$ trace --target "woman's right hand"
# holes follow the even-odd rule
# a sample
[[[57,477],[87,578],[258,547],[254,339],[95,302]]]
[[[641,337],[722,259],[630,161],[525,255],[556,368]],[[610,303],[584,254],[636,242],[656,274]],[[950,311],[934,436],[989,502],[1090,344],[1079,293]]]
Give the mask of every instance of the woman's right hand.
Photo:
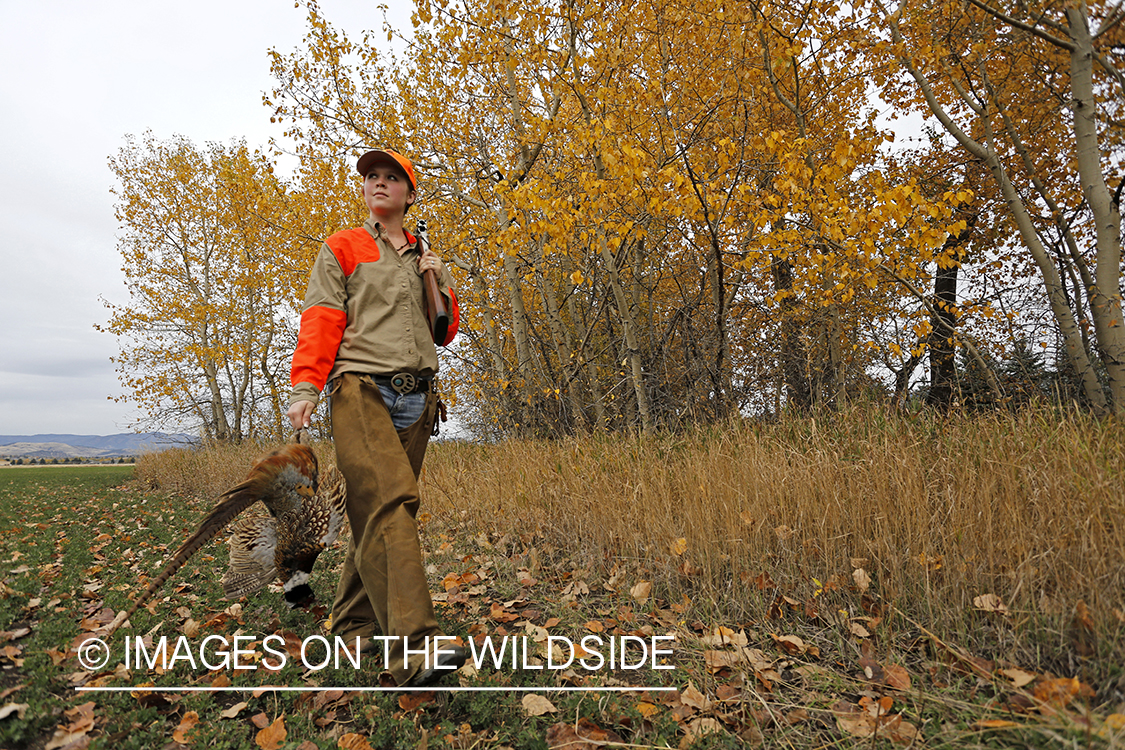
[[[307,401],[298,401],[291,404],[287,411],[287,415],[294,430],[298,430],[309,427],[309,421],[314,410],[314,403]]]

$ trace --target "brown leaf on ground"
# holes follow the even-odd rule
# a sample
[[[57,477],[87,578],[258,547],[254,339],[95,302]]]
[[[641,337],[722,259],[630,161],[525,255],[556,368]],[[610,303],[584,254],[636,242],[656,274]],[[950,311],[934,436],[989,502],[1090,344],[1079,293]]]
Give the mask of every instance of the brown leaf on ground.
[[[256,744],[263,750],[279,750],[285,741],[287,734],[284,723],[284,713],[276,719],[268,726],[257,733],[255,739]]]
[[[885,683],[893,689],[903,691],[909,690],[911,686],[911,679],[909,674],[905,668],[899,665],[890,664],[884,668],[885,674]]]
[[[1037,677],[1037,675],[1017,668],[1000,669],[1000,673],[1012,682],[1012,687],[1017,688],[1021,688],[1033,682]]]
[[[719,721],[710,717],[701,717],[692,720],[685,725],[685,731],[689,742],[693,742],[701,737],[712,734],[723,734],[723,728]]]
[[[877,684],[882,684],[886,676],[883,667],[873,655],[873,649],[866,648],[870,642],[866,640],[862,642],[861,655],[859,661],[859,665],[862,670],[864,678],[868,681]]]
[[[817,647],[808,645],[799,636],[791,635],[780,636],[771,633],[771,636],[781,649],[790,655],[798,656],[803,655],[807,655],[813,657],[819,657],[820,653]]]
[[[739,646],[747,646],[749,642],[748,638],[744,630],[736,632],[731,628],[723,626],[715,627],[710,634],[702,636],[700,639],[703,645],[714,648],[730,645]]]
[[[885,698],[880,702],[868,700],[867,706],[858,706],[840,700],[833,708],[838,728],[846,734],[859,738],[882,737],[898,744],[908,745],[914,742],[918,734],[917,727],[903,719],[901,714],[889,715],[884,714],[889,698]]]
[[[650,597],[652,588],[651,581],[642,580],[636,583],[630,590],[630,596],[641,605],[645,604]]]
[[[178,743],[185,745],[190,744],[191,741],[188,736],[199,721],[199,716],[197,712],[193,711],[185,713],[176,729],[173,732],[173,740]]]
[[[423,705],[434,700],[436,694],[431,691],[417,691],[403,694],[399,697],[398,702],[399,707],[404,711],[411,712],[416,710]]]
[[[532,717],[541,716],[545,714],[557,712],[555,705],[545,697],[541,695],[533,693],[529,693],[524,696],[522,700],[522,706],[527,715]]]
[[[250,720],[253,725],[259,729],[264,729],[270,725],[270,721],[265,713],[260,713],[251,717]]]
[[[859,623],[853,621],[848,623],[849,630],[851,634],[861,639],[870,638],[871,634],[869,630]]]
[[[507,611],[502,605],[494,601],[491,604],[489,618],[498,622],[509,622],[520,619],[519,615]]]
[[[1007,607],[1001,599],[995,594],[990,593],[977,596],[973,600],[973,607],[984,612],[999,614],[1006,617],[1010,615]]]
[[[680,693],[680,701],[685,705],[700,710],[708,710],[711,706],[711,701],[705,696],[693,685],[689,684],[687,688]]]
[[[861,594],[866,592],[870,586],[871,582],[871,579],[868,573],[861,567],[854,569],[852,576],[855,583]]]
[[[43,750],[59,750],[63,748],[73,749],[84,748],[90,743],[89,732],[94,729],[95,723],[94,711],[95,703],[91,701],[65,711],[64,716],[68,723],[57,727],[53,735],[45,746]]]
[[[340,737],[338,741],[338,747],[344,750],[374,750],[364,736],[354,733],[349,733]]]
[[[248,702],[240,702],[233,705],[229,708],[220,713],[220,717],[226,719],[234,718],[244,709],[248,706]]]
[[[588,719],[582,717],[576,724],[568,723],[558,723],[550,727],[546,734],[547,745],[552,750],[597,750],[609,743],[624,743],[623,739],[613,731],[600,728]]]
[[[1063,708],[1072,701],[1079,698],[1091,698],[1095,697],[1095,691],[1089,686],[1081,682],[1076,678],[1056,678],[1041,680],[1036,686],[1032,695],[1048,709]]]
[[[735,685],[727,683],[719,684],[716,690],[716,696],[719,701],[731,701],[740,700],[742,693],[741,688]]]

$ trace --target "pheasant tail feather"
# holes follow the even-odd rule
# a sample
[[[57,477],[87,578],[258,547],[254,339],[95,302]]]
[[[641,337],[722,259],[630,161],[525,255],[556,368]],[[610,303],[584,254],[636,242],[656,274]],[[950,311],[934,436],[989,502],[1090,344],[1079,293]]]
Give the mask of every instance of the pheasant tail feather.
[[[213,538],[240,513],[259,499],[258,482],[254,479],[249,479],[224,494],[217,505],[203,521],[198,530],[181,545],[171,557],[161,572],[127,610],[119,614],[107,628],[106,635],[112,634],[155,594],[166,581],[188,562],[197,550]]]

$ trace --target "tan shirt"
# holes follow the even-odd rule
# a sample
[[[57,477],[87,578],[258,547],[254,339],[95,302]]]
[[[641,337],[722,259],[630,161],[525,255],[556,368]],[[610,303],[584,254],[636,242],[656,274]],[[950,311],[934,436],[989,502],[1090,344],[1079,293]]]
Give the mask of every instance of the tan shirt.
[[[299,336],[293,364],[293,388],[289,401],[317,401],[326,381],[348,371],[384,375],[407,371],[423,377],[437,373],[438,359],[426,317],[422,278],[418,265],[420,250],[416,238],[408,234],[409,245],[401,254],[394,249],[381,224],[369,218],[362,227],[329,236],[314,263],[305,299]],[[438,282],[450,305],[454,296],[450,273],[444,266]]]

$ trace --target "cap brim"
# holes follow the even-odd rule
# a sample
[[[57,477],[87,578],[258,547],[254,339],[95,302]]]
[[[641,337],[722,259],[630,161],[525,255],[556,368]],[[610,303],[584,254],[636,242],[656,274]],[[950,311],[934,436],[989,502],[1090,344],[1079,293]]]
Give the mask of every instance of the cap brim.
[[[362,155],[357,162],[356,170],[361,176],[366,177],[375,166],[382,165],[392,167],[404,175],[416,190],[416,186],[409,172],[393,155],[386,151],[380,150],[372,150]]]

